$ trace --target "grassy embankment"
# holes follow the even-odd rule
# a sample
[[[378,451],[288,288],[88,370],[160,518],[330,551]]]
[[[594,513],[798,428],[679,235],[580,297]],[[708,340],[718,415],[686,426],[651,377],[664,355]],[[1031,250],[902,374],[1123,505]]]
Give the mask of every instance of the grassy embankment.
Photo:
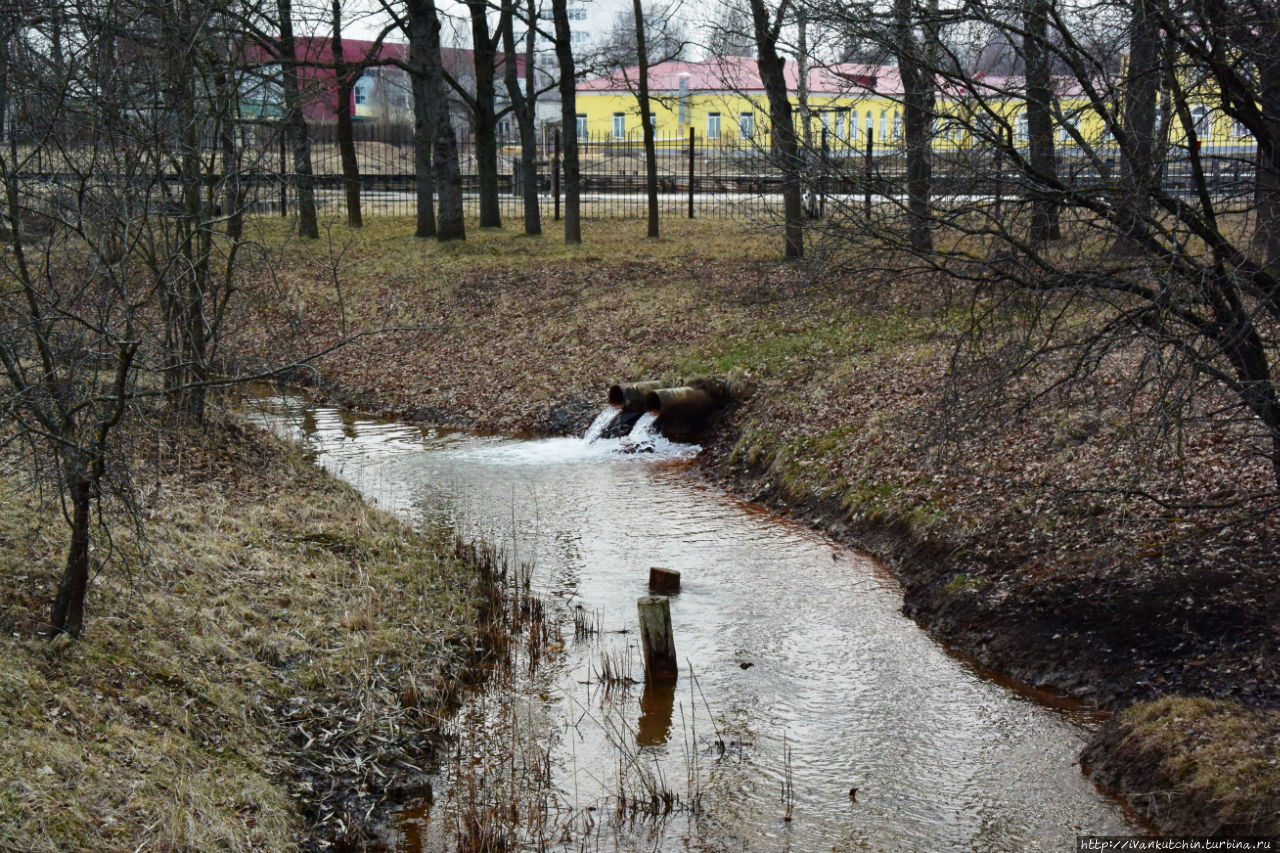
[[[663,241],[644,242],[639,222],[588,222],[585,245],[566,249],[555,235],[534,241],[509,232],[474,232],[463,246],[413,240],[409,222],[386,219],[355,235],[335,227],[331,243],[287,248],[278,281],[306,321],[310,340],[331,340],[338,330],[337,304],[324,286],[338,274],[348,319],[416,328],[365,341],[322,362],[319,383],[325,394],[370,409],[428,420],[502,429],[579,430],[602,403],[605,387],[615,380],[730,372],[753,379],[759,391],[717,426],[704,470],[742,492],[791,511],[889,559],[904,583],[907,610],[939,637],[988,666],[1110,709],[1180,695],[1219,697],[1224,704],[1180,703],[1177,718],[1192,732],[1195,718],[1237,720],[1174,744],[1164,718],[1140,708],[1108,731],[1106,743],[1180,756],[1178,773],[1146,776],[1147,790],[1196,803],[1174,814],[1139,803],[1167,829],[1196,832],[1246,824],[1272,833],[1280,828],[1280,766],[1262,760],[1229,797],[1211,783],[1275,737],[1280,692],[1273,557],[1277,520],[1255,496],[1271,488],[1266,465],[1243,450],[1250,427],[1186,420],[1173,443],[1151,443],[1157,399],[1128,393],[1126,354],[1107,360],[1087,386],[1047,397],[1030,410],[975,407],[946,442],[940,440],[951,363],[966,300],[948,301],[934,279],[891,276],[884,257],[867,257],[865,270],[817,280],[776,260],[777,236],[722,222],[666,222]]]
[[[114,542],[96,541],[95,556],[113,555],[90,587],[87,627],[80,641],[51,643],[38,636],[65,553],[66,529],[58,512],[15,490],[22,474],[6,456],[0,474],[0,732],[0,849],[25,851],[246,850],[279,851],[314,849],[317,841],[355,841],[366,835],[380,799],[420,785],[437,721],[457,695],[487,600],[476,572],[440,545],[364,504],[354,491],[319,471],[296,450],[229,418],[202,432],[165,435],[155,457],[140,461],[148,523],[144,543],[117,523]]]

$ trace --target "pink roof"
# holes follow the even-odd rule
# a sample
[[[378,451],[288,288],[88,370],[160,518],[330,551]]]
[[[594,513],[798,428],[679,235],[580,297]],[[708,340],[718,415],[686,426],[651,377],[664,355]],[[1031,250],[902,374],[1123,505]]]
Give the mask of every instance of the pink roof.
[[[737,92],[749,94],[763,93],[763,88],[756,60],[748,57],[715,57],[699,62],[670,61],[651,66],[649,73],[650,91],[665,95],[678,93],[681,77],[687,75],[687,89],[694,93]],[[873,94],[900,97],[904,91],[897,66],[843,63],[813,66],[808,71],[808,90],[810,94],[851,96]],[[958,81],[940,77],[936,81],[937,92],[944,98],[961,98],[974,93],[989,98],[1018,96],[1025,91],[1025,80],[1016,76],[977,75],[972,82],[962,86]],[[577,91],[582,94],[629,92],[637,77],[637,65],[584,81],[578,85]],[[1078,81],[1060,76],[1052,81],[1059,97],[1082,97],[1084,93]],[[783,66],[789,92],[796,93],[799,76],[798,65],[792,60]]]
[[[650,87],[654,92],[673,93],[679,91],[680,77],[687,75],[689,91],[699,93],[731,91],[749,93],[764,92],[756,60],[748,57],[718,57],[699,62],[669,61],[652,66],[649,70]],[[813,66],[808,71],[808,91],[814,94],[901,93],[901,82],[897,67],[844,63],[829,65]],[[584,81],[576,88],[579,93],[629,91],[628,80],[632,83],[637,79],[637,65]],[[784,67],[788,89],[795,92],[799,79],[798,64],[789,60]]]

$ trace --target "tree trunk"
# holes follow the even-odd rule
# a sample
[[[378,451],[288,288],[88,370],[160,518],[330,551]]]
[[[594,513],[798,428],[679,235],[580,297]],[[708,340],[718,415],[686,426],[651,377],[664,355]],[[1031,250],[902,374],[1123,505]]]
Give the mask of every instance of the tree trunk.
[[[655,128],[650,118],[651,108],[649,93],[649,72],[648,55],[645,38],[645,23],[640,0],[631,0],[635,22],[635,31],[638,79],[637,84],[637,95],[641,117],[643,146],[645,153],[647,206],[648,212],[647,237],[654,240],[659,237],[659,218]]]
[[[223,180],[223,215],[226,225],[226,234],[233,244],[240,241],[243,234],[244,212],[244,191],[242,181],[242,162],[236,135],[236,127],[239,116],[239,104],[232,103],[227,105],[225,114],[218,118]],[[218,92],[226,92],[228,82],[225,72],[220,71],[214,81]]]
[[[173,118],[175,133],[172,142],[179,163],[178,180],[182,211],[174,217],[175,247],[162,279],[166,322],[165,385],[170,409],[178,419],[192,423],[203,422],[207,373],[206,296],[208,292],[211,250],[212,204],[206,205],[204,194],[208,176],[204,168],[202,130],[196,103],[197,94],[195,78],[181,58],[193,36],[186,21],[166,18],[161,33],[168,51],[161,79],[163,104]]]
[[[561,99],[561,108],[565,205],[565,244],[580,244],[582,240],[580,218],[580,164],[576,114],[576,87],[575,66],[571,42],[571,31],[567,14],[567,0],[552,0],[552,5],[555,33],[555,45],[559,74],[558,86]]]
[[[502,224],[499,204],[495,102],[495,85],[496,49],[488,30],[487,12],[489,7],[486,0],[467,0],[472,30],[475,84],[474,118],[475,126],[475,148],[479,197],[479,225],[483,228],[500,228]]]
[[[285,108],[285,122],[292,149],[294,170],[295,202],[298,211],[299,235],[306,239],[319,239],[318,219],[315,201],[314,182],[307,125],[302,109],[297,66],[297,58],[291,18],[291,0],[277,0],[280,32],[279,53],[282,71],[282,83]]]
[[[1029,139],[1029,165],[1035,182],[1029,240],[1034,246],[1059,237],[1059,205],[1052,185],[1058,177],[1053,132],[1051,65],[1047,38],[1048,18],[1048,0],[1031,0],[1027,12],[1024,50],[1027,69],[1026,80],[1027,123]]]
[[[1142,227],[1150,211],[1150,190],[1155,186],[1156,174],[1155,160],[1156,140],[1155,112],[1160,76],[1158,57],[1158,31],[1146,0],[1135,0],[1129,27],[1129,60],[1123,83],[1123,111],[1121,127],[1125,141],[1121,151],[1121,196],[1116,202],[1116,236],[1115,251],[1120,254],[1133,254],[1140,249],[1135,233]]]
[[[797,49],[796,53],[797,69],[797,95],[796,99],[802,132],[803,151],[813,152],[813,136],[808,86],[809,56],[807,37],[807,13],[803,10],[797,10]]]
[[[537,144],[534,112],[536,93],[533,76],[534,44],[534,25],[537,19],[535,2],[529,0],[527,11],[529,22],[526,38],[526,86],[522,92],[515,58],[516,54],[514,39],[514,10],[506,9],[502,32],[506,60],[504,64],[505,84],[512,100],[513,110],[518,124],[521,142],[522,174],[525,234],[531,236],[541,235],[540,202],[536,164]]]
[[[423,238],[436,236],[436,227],[432,155],[435,132],[430,119],[428,87],[423,69],[425,64],[422,54],[424,48],[423,39],[415,36],[412,21],[409,32],[410,44],[410,62],[414,70],[411,77],[414,112],[414,141],[416,224],[415,236]]]
[[[784,68],[785,60],[777,53],[777,43],[781,26],[781,14],[776,22],[771,22],[763,0],[750,0],[757,47],[757,64],[769,103],[771,146],[772,155],[781,173],[784,205],[784,253],[786,258],[801,258],[804,252],[802,199],[797,139],[786,84]]]
[[[436,236],[440,242],[465,239],[461,172],[456,139],[449,115],[449,100],[441,56],[440,25],[434,0],[405,0],[411,38],[422,44],[423,76],[426,89],[429,123],[434,130],[433,149],[433,182],[438,201]]]
[[[52,608],[49,633],[50,639],[61,632],[78,638],[83,626],[84,604],[90,572],[89,535],[91,516],[92,482],[81,473],[68,471],[65,475],[71,509],[72,537],[57,595]]]
[[[352,96],[354,85],[354,73],[344,60],[341,12],[341,0],[332,0],[332,52],[336,82],[336,122],[337,138],[343,175],[349,227],[356,228],[362,227],[361,194],[359,168],[355,150],[352,113]]]
[[[1280,275],[1280,57],[1272,56],[1258,68],[1260,112],[1267,131],[1257,136],[1255,200],[1256,223],[1251,242],[1251,248],[1259,263],[1271,276]]]
[[[915,19],[913,0],[894,0],[897,58],[904,89],[903,106],[903,129],[906,145],[908,210],[908,243],[912,250],[919,252],[931,252],[933,248],[931,227],[932,131],[934,97],[934,71],[925,60],[921,43],[914,33]]]

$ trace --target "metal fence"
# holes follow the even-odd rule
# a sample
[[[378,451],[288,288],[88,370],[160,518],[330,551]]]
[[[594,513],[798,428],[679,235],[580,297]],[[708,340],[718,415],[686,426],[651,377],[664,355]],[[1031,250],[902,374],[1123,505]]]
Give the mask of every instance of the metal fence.
[[[713,140],[692,132],[689,136],[658,138],[656,146],[659,209],[661,217],[753,217],[781,211],[781,176],[760,140],[727,134]],[[855,140],[819,133],[800,151],[807,204],[896,205],[906,194],[906,156],[901,139],[878,140],[866,133]],[[581,213],[586,218],[643,217],[647,212],[645,156],[641,137],[635,133],[623,138],[593,135],[580,140]],[[1015,160],[1026,155],[1025,145],[1003,148],[941,138],[934,144],[931,192],[940,203],[974,198],[999,205],[1023,195],[1026,177]],[[413,128],[403,125],[361,124],[354,128],[363,189],[362,204],[367,214],[414,214]],[[1255,150],[1250,144],[1199,149],[1195,152],[1208,187],[1217,202],[1251,202],[1254,184]],[[1059,174],[1067,185],[1084,192],[1114,186],[1119,178],[1119,151],[1097,144],[1087,154],[1069,142],[1058,144]],[[312,155],[319,204],[326,215],[341,215],[344,203],[340,162],[331,125],[313,128]],[[559,137],[548,131],[539,141],[537,163],[543,216],[556,219],[564,203]],[[523,216],[519,139],[504,135],[498,139],[498,181],[502,214],[514,220]],[[1190,150],[1169,146],[1161,179],[1166,193],[1193,201],[1197,193]],[[458,141],[465,199],[473,208],[478,200],[478,186],[474,139],[460,133]],[[288,185],[289,160],[282,145],[279,171]],[[279,202],[264,204],[279,210]]]
[[[761,139],[724,134],[716,139],[692,133],[656,140],[659,212],[662,217],[752,218],[781,212],[781,177]],[[807,205],[820,211],[830,206],[872,210],[898,208],[906,195],[906,156],[900,138],[878,139],[866,131],[853,139],[816,132],[801,150],[801,169]],[[1025,146],[992,146],[941,135],[934,141],[931,194],[941,206],[969,199],[1000,206],[1027,194],[1026,170],[1014,161],[1026,155]],[[634,133],[628,137],[592,136],[580,140],[581,212],[585,218],[643,217],[647,211],[645,156],[641,137]],[[408,124],[360,123],[354,126],[355,147],[362,185],[362,210],[367,215],[414,215],[414,130]],[[1238,144],[1192,151],[1170,145],[1163,163],[1162,185],[1167,193],[1194,203],[1198,194],[1193,174],[1198,168],[1216,204],[1245,208],[1253,202],[1255,146]],[[294,207],[292,150],[278,123],[241,124],[236,146],[240,160],[240,183],[254,212],[289,215]],[[320,212],[331,219],[345,215],[345,194],[335,127],[318,123],[310,128],[311,160]],[[1117,186],[1119,152],[1098,143],[1088,155],[1071,143],[1059,144],[1059,175],[1067,185],[1084,192]],[[513,135],[501,135],[497,147],[499,199],[503,217],[514,222],[523,217],[521,146]],[[539,140],[536,168],[544,219],[556,219],[564,207],[559,136],[548,130]],[[75,144],[64,145],[51,161],[33,142],[30,157],[12,157],[35,186],[76,185],[76,174],[61,175],[75,159]],[[474,213],[479,193],[474,138],[458,134],[464,198]],[[211,183],[221,179],[221,141],[208,140],[204,167]],[[15,153],[20,154],[25,142],[11,138]],[[122,182],[156,178],[122,175]]]

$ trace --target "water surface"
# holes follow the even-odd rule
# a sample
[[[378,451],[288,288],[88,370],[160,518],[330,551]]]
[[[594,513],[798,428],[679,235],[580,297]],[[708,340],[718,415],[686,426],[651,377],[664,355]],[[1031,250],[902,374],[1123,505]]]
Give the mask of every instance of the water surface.
[[[1139,832],[1119,807],[1084,778],[1075,760],[1091,725],[1087,719],[1037,703],[978,675],[901,615],[901,591],[881,565],[812,531],[701,483],[688,471],[692,448],[661,442],[648,453],[620,453],[626,440],[516,439],[423,429],[274,398],[262,405],[277,427],[304,441],[323,465],[353,483],[377,504],[421,522],[455,528],[465,536],[501,545],[534,564],[533,587],[547,602],[555,627],[541,664],[479,691],[452,722],[456,754],[437,781],[435,802],[406,809],[392,838],[398,851],[456,849],[458,834],[500,833],[512,849],[591,850],[1066,850],[1078,835]],[[670,602],[677,649],[684,668],[674,692],[651,691],[617,678],[602,684],[604,671],[642,681],[635,610],[652,565],[679,570],[684,587]],[[672,796],[655,817],[618,804],[644,801],[656,790]],[[576,609],[599,633],[575,642],[572,617]]]

